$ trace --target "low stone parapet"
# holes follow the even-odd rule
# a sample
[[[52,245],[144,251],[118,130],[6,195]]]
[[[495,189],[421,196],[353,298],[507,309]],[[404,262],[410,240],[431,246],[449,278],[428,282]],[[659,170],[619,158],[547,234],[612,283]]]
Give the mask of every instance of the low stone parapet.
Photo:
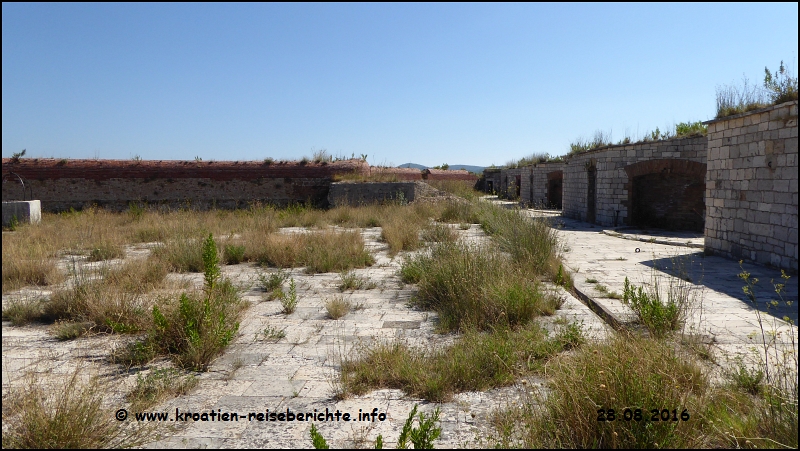
[[[15,221],[20,224],[25,223],[37,223],[41,222],[41,205],[40,200],[33,200],[29,201],[2,201],[2,225],[5,227],[13,224]]]

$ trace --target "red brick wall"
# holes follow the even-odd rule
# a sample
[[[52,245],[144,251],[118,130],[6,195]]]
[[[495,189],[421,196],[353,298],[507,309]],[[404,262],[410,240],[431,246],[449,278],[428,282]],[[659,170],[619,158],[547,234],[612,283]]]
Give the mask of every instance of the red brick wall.
[[[254,201],[281,204],[310,201],[319,205],[325,205],[329,188],[333,175],[354,172],[365,173],[369,171],[368,163],[357,160],[342,161],[330,163],[299,163],[229,162],[93,160],[22,159],[18,162],[2,159],[2,172],[7,182],[3,184],[3,200],[19,200],[23,195],[15,177],[5,177],[10,171],[21,175],[31,189],[33,197],[42,201],[42,209],[46,211],[59,211],[71,208],[80,208],[93,204],[113,209],[125,209],[130,202],[143,202],[156,205],[233,208],[245,206]]]

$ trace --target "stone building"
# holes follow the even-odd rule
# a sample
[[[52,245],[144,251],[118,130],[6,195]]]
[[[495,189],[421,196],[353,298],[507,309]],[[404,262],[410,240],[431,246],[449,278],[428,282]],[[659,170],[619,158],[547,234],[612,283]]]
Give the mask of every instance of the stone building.
[[[707,253],[714,253],[737,259],[742,258],[787,269],[798,271],[798,102],[794,101],[734,116],[708,121],[708,168],[706,180],[706,198],[705,249]]]
[[[738,115],[707,121],[708,135],[603,147],[568,157],[564,163],[542,163],[524,168],[494,169],[485,173],[486,180],[492,182],[501,196],[519,200],[526,205],[561,209],[564,216],[607,227],[631,226],[693,231],[705,234],[705,252],[771,265],[794,271],[798,271],[798,149],[797,100]]]

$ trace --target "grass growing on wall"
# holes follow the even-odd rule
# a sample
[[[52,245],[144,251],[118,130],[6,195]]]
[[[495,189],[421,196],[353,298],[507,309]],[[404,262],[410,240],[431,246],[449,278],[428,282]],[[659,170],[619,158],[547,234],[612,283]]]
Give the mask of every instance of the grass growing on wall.
[[[770,72],[769,68],[765,67],[765,75],[762,85],[754,84],[749,81],[747,77],[743,77],[741,84],[734,84],[717,87],[716,94],[717,118],[734,115],[798,99],[798,80],[781,60],[779,68],[776,72]]]

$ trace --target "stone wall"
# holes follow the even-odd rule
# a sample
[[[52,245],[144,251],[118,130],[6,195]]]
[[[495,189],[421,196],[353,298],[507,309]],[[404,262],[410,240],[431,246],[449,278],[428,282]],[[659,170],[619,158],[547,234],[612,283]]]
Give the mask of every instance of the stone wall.
[[[521,200],[524,204],[538,208],[556,208],[549,201],[549,195],[548,186],[551,184],[554,177],[563,176],[563,171],[564,163],[540,163],[535,165],[524,168],[521,181]]]
[[[499,188],[501,184],[501,173],[503,171],[499,168],[493,168],[489,169],[485,169],[483,173],[483,190],[487,193],[495,193],[499,192]]]
[[[336,182],[331,184],[328,199],[329,205],[333,207],[345,205],[356,206],[392,201],[411,202],[417,198],[417,192],[422,189],[418,186],[425,183],[417,182]]]
[[[791,270],[798,271],[798,102],[794,101],[764,109],[708,122],[708,169],[706,181],[707,216],[705,226],[705,252],[724,255],[736,259],[742,258]]]
[[[93,204],[106,208],[117,210],[128,208],[130,201],[171,207],[208,208],[231,208],[244,207],[253,202],[260,202],[281,205],[297,202],[310,202],[319,206],[326,206],[329,188],[334,175],[369,171],[367,163],[355,160],[326,163],[291,163],[239,162],[150,161],[23,159],[15,162],[4,158],[2,164],[4,179],[1,198],[5,201],[22,199],[22,191],[15,177],[5,177],[10,171],[25,178],[33,198],[41,201],[43,211],[62,211],[71,208],[79,209]]]
[[[702,184],[705,179],[705,171],[707,139],[703,136],[642,143],[610,146],[571,156],[563,166],[563,216],[606,226],[631,225],[631,207],[635,204],[634,193],[634,179],[651,174],[658,174],[672,184],[661,190],[661,196],[666,204],[656,209],[656,213],[678,208],[685,210],[675,212],[676,217],[697,214],[701,220],[705,209],[701,207],[696,213],[692,212],[693,207],[679,202],[687,193],[703,189],[693,185]],[[592,190],[592,177],[595,185]]]
[[[455,180],[478,181],[478,176],[465,170],[452,170],[432,169],[422,170],[411,168],[375,167],[370,167],[368,172],[371,177],[385,179],[395,179],[401,181],[436,180]]]
[[[527,168],[515,168],[511,169],[502,169],[500,175],[500,180],[499,189],[495,189],[500,197],[513,200],[517,200],[521,199],[522,193],[522,181],[524,173],[528,172]]]

